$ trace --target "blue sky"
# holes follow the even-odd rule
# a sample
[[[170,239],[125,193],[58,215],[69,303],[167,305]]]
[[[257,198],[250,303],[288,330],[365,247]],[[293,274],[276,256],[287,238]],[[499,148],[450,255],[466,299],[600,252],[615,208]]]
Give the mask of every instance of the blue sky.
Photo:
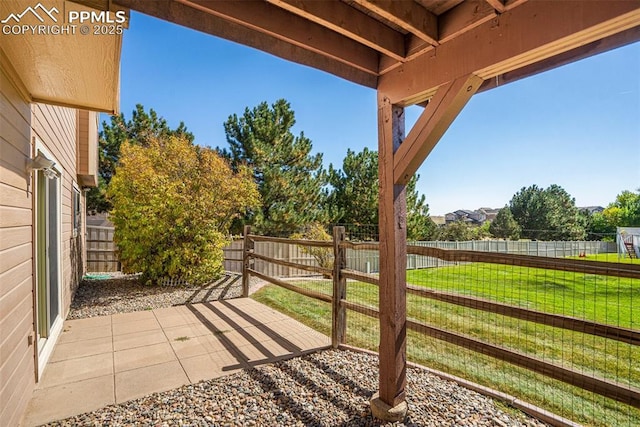
[[[640,188],[640,42],[624,47],[477,95],[471,100],[419,170],[418,190],[426,195],[432,215],[440,215],[456,209],[474,209],[482,206],[502,207],[522,186],[560,184],[575,198],[578,206],[607,205],[623,190]],[[132,12],[131,24],[124,37],[121,76],[121,110],[128,119],[137,102],[154,109],[174,127],[183,120],[200,145],[226,146],[223,124],[231,113],[241,114],[247,106],[252,107],[263,101],[271,103],[280,98],[288,99],[296,114],[295,134],[303,131],[313,142],[314,152],[323,152],[325,168],[331,163],[340,166],[348,148],[359,152],[363,147],[377,148],[376,95],[374,90],[356,85],[329,74],[283,60],[259,51]],[[407,130],[422,110],[418,106],[407,109]]]

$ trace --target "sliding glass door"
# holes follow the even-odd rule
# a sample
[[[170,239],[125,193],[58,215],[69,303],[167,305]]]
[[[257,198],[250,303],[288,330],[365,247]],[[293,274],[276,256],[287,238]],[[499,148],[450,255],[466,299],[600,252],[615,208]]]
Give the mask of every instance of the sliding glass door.
[[[51,336],[54,325],[60,316],[60,238],[61,234],[60,225],[60,176],[50,171],[44,172],[38,169],[36,179],[36,268],[37,274],[36,278],[37,310],[37,328],[40,352],[45,348],[46,340]]]

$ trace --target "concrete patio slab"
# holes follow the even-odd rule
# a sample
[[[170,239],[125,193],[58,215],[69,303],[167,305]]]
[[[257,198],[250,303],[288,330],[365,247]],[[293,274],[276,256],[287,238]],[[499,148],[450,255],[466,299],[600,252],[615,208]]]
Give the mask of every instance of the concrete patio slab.
[[[107,375],[114,375],[114,370],[113,357],[111,353],[102,353],[100,354],[83,357],[64,360],[57,362],[50,363],[44,373],[41,384],[46,384],[50,387],[84,380]]]
[[[236,356],[226,351],[215,352],[181,360],[181,363],[191,382],[195,383],[203,380],[210,379],[212,374],[217,377],[237,372],[241,369],[249,366],[244,362],[239,362]]]
[[[114,375],[106,375],[100,377],[73,382],[50,387],[35,389],[23,422],[24,426],[35,426],[51,421],[95,410],[115,402]]]
[[[50,362],[54,362],[104,353],[109,353],[113,351],[113,340],[112,336],[109,336],[101,338],[82,340],[66,343],[62,343],[57,345],[55,350],[51,357]]]
[[[146,319],[126,322],[118,323],[114,323],[112,327],[113,333],[114,336],[146,331],[159,330],[161,329],[161,325],[155,317],[151,319]]]
[[[330,346],[329,338],[253,300],[243,298],[123,314],[66,321],[59,341],[33,395],[23,422],[23,426],[34,426],[101,408],[109,404],[119,403],[155,392],[164,391],[187,384],[231,374],[250,366],[272,362],[284,357],[291,357]]]
[[[144,366],[140,368],[124,372],[116,373],[115,377],[116,403],[120,403],[156,392],[166,391],[190,383],[181,364],[176,360],[149,366]]]
[[[178,360],[177,356],[168,342],[138,347],[114,352],[114,367],[116,373],[139,368]]]
[[[103,338],[111,336],[111,325],[103,325],[88,327],[81,327],[65,325],[64,332],[61,336],[58,342],[60,344],[68,343],[83,340]]]
[[[161,328],[160,329],[147,331],[135,332],[130,334],[120,335],[114,335],[113,340],[114,351],[119,351],[139,347],[163,343],[166,341],[166,336]]]

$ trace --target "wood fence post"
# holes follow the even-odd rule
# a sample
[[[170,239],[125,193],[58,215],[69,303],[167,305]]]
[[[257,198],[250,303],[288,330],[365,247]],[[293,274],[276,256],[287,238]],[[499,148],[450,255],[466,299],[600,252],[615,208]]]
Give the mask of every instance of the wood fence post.
[[[242,296],[246,298],[249,296],[249,275],[248,270],[250,266],[251,256],[253,252],[254,248],[254,241],[248,237],[251,231],[251,226],[245,224],[244,228],[243,247],[243,255],[242,278]]]
[[[340,303],[342,299],[346,299],[346,278],[341,275],[341,270],[346,268],[346,249],[339,246],[345,239],[345,228],[342,226],[335,226],[333,229],[333,249],[334,255],[333,278],[332,324],[332,347],[336,348],[345,342],[346,334],[346,308]]]

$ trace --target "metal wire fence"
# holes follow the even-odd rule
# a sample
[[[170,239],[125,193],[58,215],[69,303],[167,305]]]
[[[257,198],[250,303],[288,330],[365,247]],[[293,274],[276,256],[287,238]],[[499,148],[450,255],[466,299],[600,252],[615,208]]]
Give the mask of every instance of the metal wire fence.
[[[407,317],[421,327],[408,329],[407,352],[409,360],[494,388],[578,422],[590,425],[640,425],[637,394],[640,389],[640,313],[634,308],[640,301],[640,279],[611,275],[611,269],[621,268],[614,246],[606,242],[479,242],[446,242],[408,243],[415,247],[447,248],[451,251],[472,251],[493,252],[500,263],[476,262],[468,257],[463,261],[409,253],[407,263]],[[375,350],[379,341],[377,318],[350,310],[347,315],[347,344]],[[347,301],[378,309],[378,286],[353,280],[347,284]],[[566,257],[602,261],[602,275],[578,263],[569,271],[562,270]],[[556,265],[547,263],[543,268],[535,268],[518,259],[527,260],[532,253],[545,257],[558,257]],[[346,233],[352,240],[368,240],[372,234],[369,226],[361,239],[357,226],[351,226]],[[354,249],[347,257],[368,259],[371,255]],[[582,388],[570,383],[582,383],[587,378],[603,382]],[[615,394],[630,391],[634,397],[626,404]],[[591,391],[599,388],[608,389],[609,398]],[[514,258],[499,259],[500,254],[516,254]]]
[[[640,266],[636,261],[620,259],[607,242],[564,243],[562,251],[555,244],[555,259],[545,250],[545,256],[534,256],[513,245],[511,250],[489,250],[501,244],[480,242],[468,244],[449,242],[443,245],[457,245],[457,249],[443,249],[440,244],[410,244],[407,274],[407,352],[409,360],[498,390],[578,422],[589,425],[640,425],[640,316],[635,306],[640,300]],[[275,285],[262,290],[253,297],[288,314],[326,334],[336,333],[336,313],[346,309],[343,343],[377,352],[379,340],[376,227],[370,226],[347,226],[343,242],[310,242],[256,237],[248,271]],[[344,263],[338,270],[318,262],[308,262],[309,254],[324,255],[337,253],[343,249]],[[289,269],[260,274],[259,263]],[[336,274],[345,281],[344,293],[336,295]],[[536,250],[553,247],[545,242],[528,242],[527,250],[535,243]],[[268,244],[289,246],[288,251],[277,251]],[[508,241],[502,248],[509,249]]]

